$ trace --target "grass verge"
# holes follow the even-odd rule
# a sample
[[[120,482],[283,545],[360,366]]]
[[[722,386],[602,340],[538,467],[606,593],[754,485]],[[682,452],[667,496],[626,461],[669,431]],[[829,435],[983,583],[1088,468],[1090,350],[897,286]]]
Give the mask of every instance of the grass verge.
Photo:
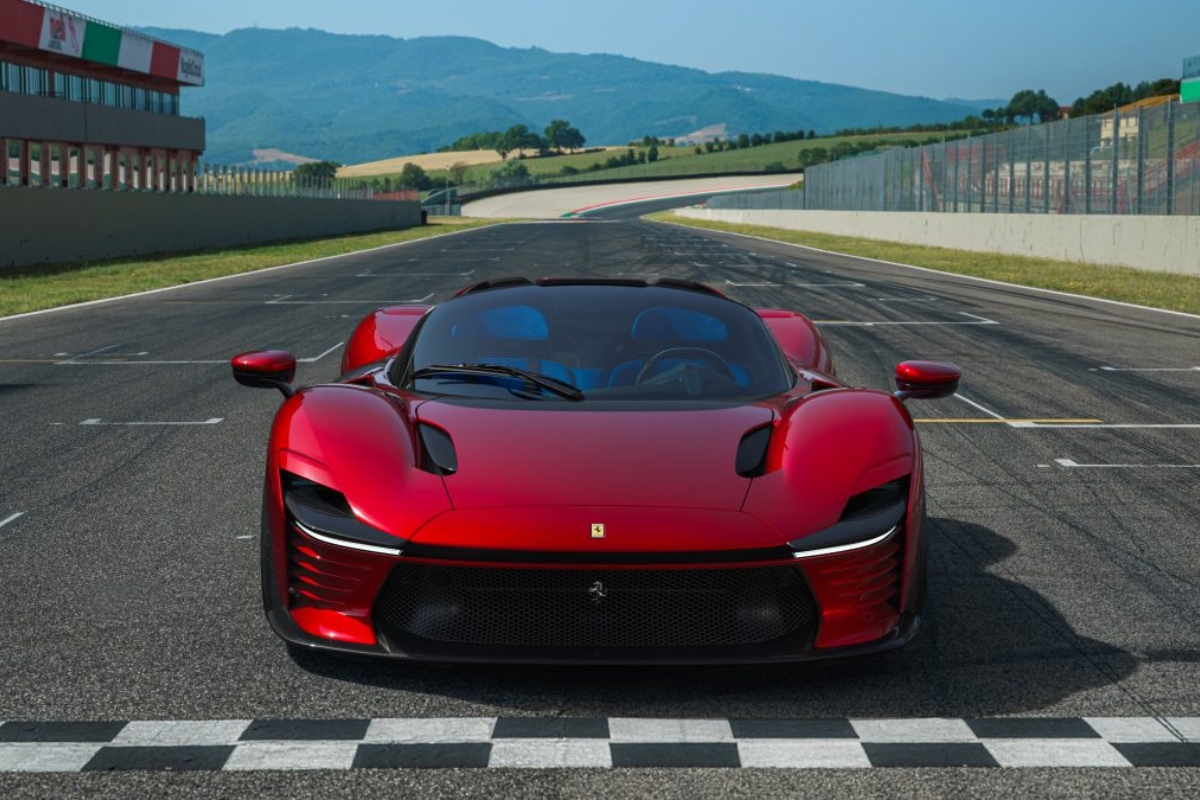
[[[491,221],[454,218],[430,218],[430,224],[403,230],[239,248],[198,252],[180,255],[123,259],[109,261],[0,271],[0,317],[190,283],[213,278],[256,271],[264,268],[348,253],[387,245],[416,240],[495,223]]]
[[[1148,271],[1119,266],[1085,264],[1047,259],[904,244],[878,240],[685,218],[668,211],[649,215],[649,219],[720,231],[744,234],[851,255],[912,265],[947,272],[1170,310],[1200,315],[1200,277]]]

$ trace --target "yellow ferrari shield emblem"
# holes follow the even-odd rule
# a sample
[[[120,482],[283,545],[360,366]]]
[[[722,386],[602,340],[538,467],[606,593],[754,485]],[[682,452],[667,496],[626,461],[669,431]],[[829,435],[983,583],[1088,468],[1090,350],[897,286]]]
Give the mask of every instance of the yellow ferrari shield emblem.
[[[605,539],[605,525],[602,523],[593,523],[591,526],[591,539]]]

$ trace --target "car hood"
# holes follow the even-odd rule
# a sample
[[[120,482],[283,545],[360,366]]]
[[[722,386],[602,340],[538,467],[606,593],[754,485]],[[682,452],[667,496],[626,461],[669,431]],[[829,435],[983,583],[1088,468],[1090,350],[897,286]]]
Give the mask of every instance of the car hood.
[[[457,456],[458,470],[443,480],[455,509],[546,506],[643,507],[739,510],[751,482],[734,471],[738,444],[747,431],[772,421],[773,415],[769,408],[752,405],[700,410],[642,411],[547,410],[527,408],[484,408],[429,400],[416,408],[419,420],[445,430],[452,439]]]

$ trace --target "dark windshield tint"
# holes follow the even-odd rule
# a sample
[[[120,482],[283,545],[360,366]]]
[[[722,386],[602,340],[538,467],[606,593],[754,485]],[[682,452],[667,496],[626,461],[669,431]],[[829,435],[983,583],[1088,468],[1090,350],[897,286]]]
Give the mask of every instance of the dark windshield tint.
[[[729,399],[762,397],[785,391],[791,382],[774,340],[755,312],[735,302],[694,291],[659,287],[578,285],[570,286],[529,286],[485,291],[452,300],[430,311],[415,343],[409,375],[421,372],[413,387],[423,393],[485,398],[562,399],[515,375],[436,373],[437,365],[487,365],[513,367],[579,388],[589,400]]]

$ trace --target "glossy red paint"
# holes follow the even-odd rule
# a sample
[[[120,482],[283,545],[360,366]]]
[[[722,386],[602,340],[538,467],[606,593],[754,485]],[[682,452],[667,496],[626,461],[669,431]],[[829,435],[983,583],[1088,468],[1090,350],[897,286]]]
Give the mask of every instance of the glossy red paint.
[[[293,524],[287,532],[286,551],[287,583],[289,610],[293,619],[306,633],[336,641],[373,646],[376,642],[371,615],[371,608],[381,586],[394,564],[391,558],[330,545],[307,536]]]
[[[818,603],[819,620],[812,651],[799,658],[902,643],[907,619],[920,611],[924,494],[919,439],[901,400],[886,392],[847,388],[832,377],[833,361],[816,327],[800,314],[774,310],[759,310],[801,378],[792,391],[759,403],[692,410],[590,410],[580,406],[513,404],[511,408],[429,399],[394,387],[380,371],[365,369],[401,347],[428,309],[414,307],[373,311],[355,330],[342,363],[356,385],[323,385],[302,390],[281,406],[271,432],[264,499],[268,615],[279,634],[299,643],[383,654],[388,643],[377,639],[372,608],[393,567],[401,561],[576,570],[608,557],[619,570],[624,556],[654,556],[654,570],[795,564]],[[792,559],[787,544],[820,533],[838,523],[850,497],[906,476],[911,486],[906,517],[894,536],[881,543],[830,555]],[[292,524],[284,508],[281,469],[343,494],[355,520],[393,538],[400,557],[367,552],[314,539]],[[443,477],[426,465],[415,430],[418,422],[437,426],[452,438],[459,469]],[[933,362],[904,362],[896,372],[913,391],[945,393],[958,379],[958,368]],[[772,432],[761,475],[741,478],[733,468],[742,436],[765,424]],[[241,370],[286,368],[285,354],[239,355]],[[736,551],[775,553],[744,563]],[[595,524],[604,524],[604,538],[591,536]],[[500,562],[486,561],[495,552],[509,554]],[[693,558],[670,562],[672,552]]]
[[[812,369],[833,376],[835,372],[832,356],[823,337],[812,321],[797,312],[778,309],[755,309],[757,314],[763,319],[782,348],[787,359],[795,366],[802,369]]]
[[[434,516],[452,509],[441,477],[416,469],[417,458],[411,428],[412,410],[402,398],[371,389],[344,385],[323,385],[303,390],[279,409],[272,432],[270,447],[272,465],[342,492],[359,521],[404,540]]]
[[[289,383],[294,379],[296,368],[296,358],[291,352],[278,350],[250,351],[239,354],[230,359],[234,377],[239,383],[256,388],[274,385],[268,381]]]
[[[733,472],[737,448],[744,433],[773,420],[769,409],[751,405],[715,410],[602,412],[576,409],[547,412],[527,404],[508,409],[479,408],[431,401],[420,406],[418,416],[450,433],[458,453],[459,471],[444,480],[454,506],[459,509],[499,507],[564,506],[607,506],[666,507],[738,510],[750,483]]]
[[[839,389],[815,393],[787,407],[777,421],[768,452],[766,474],[751,483],[743,509],[784,533],[789,542],[824,530],[837,522],[849,497],[911,473],[917,444],[911,420],[900,402],[886,393],[871,390]]]
[[[896,383],[898,390],[908,397],[923,399],[934,399],[952,395],[957,391],[961,378],[961,370],[953,364],[929,361],[905,361],[896,366]]]
[[[651,506],[566,506],[539,505],[531,507],[500,507],[457,510],[435,517],[415,535],[414,541],[423,545],[541,553],[576,553],[591,556],[608,554],[668,552],[710,552],[780,547],[787,539],[762,521],[735,510],[713,510]],[[592,524],[605,525],[604,539],[591,538]]]
[[[866,643],[886,636],[897,624],[900,614],[899,600],[902,569],[902,543],[898,535],[880,544],[840,555],[801,560],[801,566],[815,595],[821,602],[821,623],[815,645],[818,649],[844,647]]]
[[[355,329],[345,347],[341,364],[341,370],[343,374],[388,357],[403,346],[422,317],[430,310],[430,306],[403,306],[378,309],[363,319]]]

